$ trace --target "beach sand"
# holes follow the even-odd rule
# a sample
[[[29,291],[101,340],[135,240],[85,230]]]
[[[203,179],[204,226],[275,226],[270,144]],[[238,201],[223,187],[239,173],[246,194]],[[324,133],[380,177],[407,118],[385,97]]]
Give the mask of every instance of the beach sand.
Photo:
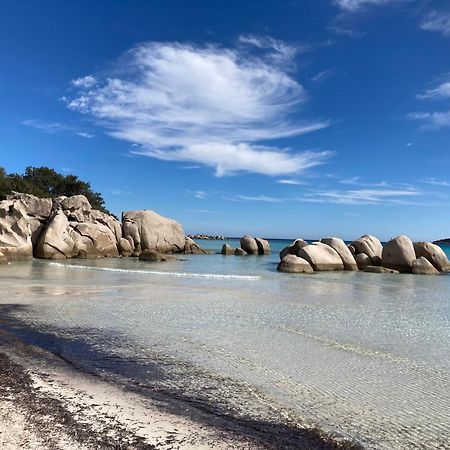
[[[38,348],[22,344],[10,335],[2,332],[0,336],[0,449],[14,449],[18,448],[35,449],[131,448],[136,449],[254,449],[268,447],[254,443],[236,433],[213,427],[208,427],[183,416],[164,411],[168,406],[164,402],[146,398],[113,385],[94,376],[77,371],[66,362]]]

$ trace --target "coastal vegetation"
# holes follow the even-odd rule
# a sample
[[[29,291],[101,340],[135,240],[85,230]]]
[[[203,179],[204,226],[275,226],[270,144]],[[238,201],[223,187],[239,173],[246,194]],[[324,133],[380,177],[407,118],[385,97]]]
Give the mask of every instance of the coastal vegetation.
[[[104,200],[101,194],[92,190],[90,183],[79,179],[76,175],[71,174],[65,175],[58,173],[54,169],[46,167],[34,167],[28,166],[23,174],[13,173],[8,174],[4,168],[0,167],[0,200],[5,200],[7,195],[11,195],[14,192],[20,192],[34,195],[40,198],[53,198],[61,196],[66,196],[83,195],[86,197],[93,208],[109,214],[111,213],[106,209]]]

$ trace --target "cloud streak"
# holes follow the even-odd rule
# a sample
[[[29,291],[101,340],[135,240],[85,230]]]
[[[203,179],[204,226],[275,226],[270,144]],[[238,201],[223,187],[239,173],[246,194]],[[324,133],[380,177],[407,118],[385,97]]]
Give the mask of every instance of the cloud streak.
[[[432,11],[425,17],[420,26],[424,30],[440,33],[444,36],[450,36],[450,11]]]
[[[296,173],[325,162],[332,154],[328,152],[298,152],[273,146],[261,145],[261,141],[300,135],[321,129],[329,125],[328,121],[293,120],[292,115],[308,98],[303,86],[288,74],[287,64],[299,50],[272,38],[241,37],[241,44],[268,50],[267,54],[252,55],[238,48],[228,49],[212,45],[196,46],[189,44],[152,42],[139,45],[128,52],[117,62],[113,76],[100,79],[91,75],[79,78],[71,83],[79,92],[74,98],[66,100],[69,108],[92,117],[109,131],[113,137],[141,145],[136,153],[163,160],[197,163],[214,168],[216,176],[231,175],[242,172],[252,172],[271,176]],[[274,53],[280,56],[274,59]]]
[[[406,0],[335,0],[335,4],[345,11],[349,12],[353,12],[365,7],[372,6],[380,6],[389,4],[394,3],[400,3]]]

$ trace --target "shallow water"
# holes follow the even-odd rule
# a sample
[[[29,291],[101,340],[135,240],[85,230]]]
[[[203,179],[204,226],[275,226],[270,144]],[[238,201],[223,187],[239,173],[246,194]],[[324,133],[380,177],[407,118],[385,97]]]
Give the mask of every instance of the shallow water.
[[[9,265],[0,269],[1,298],[4,314],[19,321],[16,332],[86,368],[141,387],[171,393],[240,417],[252,417],[270,422],[315,427],[357,441],[370,448],[446,448],[450,426],[449,352],[450,336],[450,276],[424,276],[354,273],[318,273],[311,275],[289,275],[276,272],[277,254],[263,257],[241,257],[214,255],[187,255],[180,261],[157,264],[141,262],[135,259],[73,260],[69,262],[36,261]],[[24,323],[43,333],[38,335],[23,332]],[[219,248],[223,242],[206,242],[203,246]],[[276,252],[286,243],[273,241],[272,247]]]

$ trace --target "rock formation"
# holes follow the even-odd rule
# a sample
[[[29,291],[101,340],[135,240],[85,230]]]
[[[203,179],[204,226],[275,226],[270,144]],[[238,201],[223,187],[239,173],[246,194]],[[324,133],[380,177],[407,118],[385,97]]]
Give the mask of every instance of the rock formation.
[[[433,265],[430,261],[423,256],[421,256],[413,261],[412,264],[412,272],[413,274],[422,275],[435,275],[439,274],[439,272]]]
[[[158,262],[175,261],[176,259],[173,255],[163,254],[153,250],[145,249],[147,250],[142,251],[139,256],[139,260],[144,261]]]
[[[221,254],[224,255],[233,255],[235,251],[229,244],[223,244],[221,251]]]
[[[281,261],[286,255],[291,254],[297,256],[301,248],[302,248],[308,245],[308,243],[302,239],[295,239],[290,246],[286,247],[281,251],[279,255]]]
[[[287,254],[283,258],[278,265],[277,270],[282,272],[291,273],[313,273],[314,271],[309,262],[302,258],[296,256],[292,254]]]
[[[0,264],[7,264],[9,262],[5,255],[0,250]]]
[[[445,253],[442,248],[435,244],[428,242],[415,242],[414,247],[415,253],[417,258],[424,257],[440,272],[450,270],[450,263]]]
[[[330,238],[324,238],[319,241],[329,246],[332,248],[338,253],[343,263],[344,270],[354,271],[358,270],[358,266],[353,255],[343,240],[339,238],[334,237]]]
[[[383,247],[380,241],[376,237],[369,235],[363,235],[362,237],[352,242],[348,247],[355,256],[355,260],[358,254],[364,254],[370,257],[373,265],[381,265],[381,260]]]
[[[307,261],[315,271],[328,271],[343,270],[344,266],[341,258],[337,252],[331,247],[320,242],[313,242],[315,243],[302,247],[299,252],[299,256]]]
[[[182,253],[185,246],[185,236],[182,228],[179,223],[172,219],[161,216],[153,211],[149,210],[125,211],[122,216],[123,222],[123,237],[129,241],[133,250],[133,254],[138,255],[145,250],[154,250],[161,253]]]
[[[261,238],[255,238],[256,244],[257,244],[258,252],[259,255],[267,255],[271,253],[269,241]]]
[[[244,250],[241,248],[236,248],[234,252],[235,255],[238,256],[246,256],[248,253]]]
[[[414,247],[412,241],[406,236],[398,236],[385,244],[382,251],[382,266],[396,270],[405,273],[412,273],[412,264],[416,257]]]
[[[245,251],[247,254],[252,255],[257,255],[258,253],[258,246],[256,241],[252,236],[246,235],[240,238],[240,245],[241,249]]]

